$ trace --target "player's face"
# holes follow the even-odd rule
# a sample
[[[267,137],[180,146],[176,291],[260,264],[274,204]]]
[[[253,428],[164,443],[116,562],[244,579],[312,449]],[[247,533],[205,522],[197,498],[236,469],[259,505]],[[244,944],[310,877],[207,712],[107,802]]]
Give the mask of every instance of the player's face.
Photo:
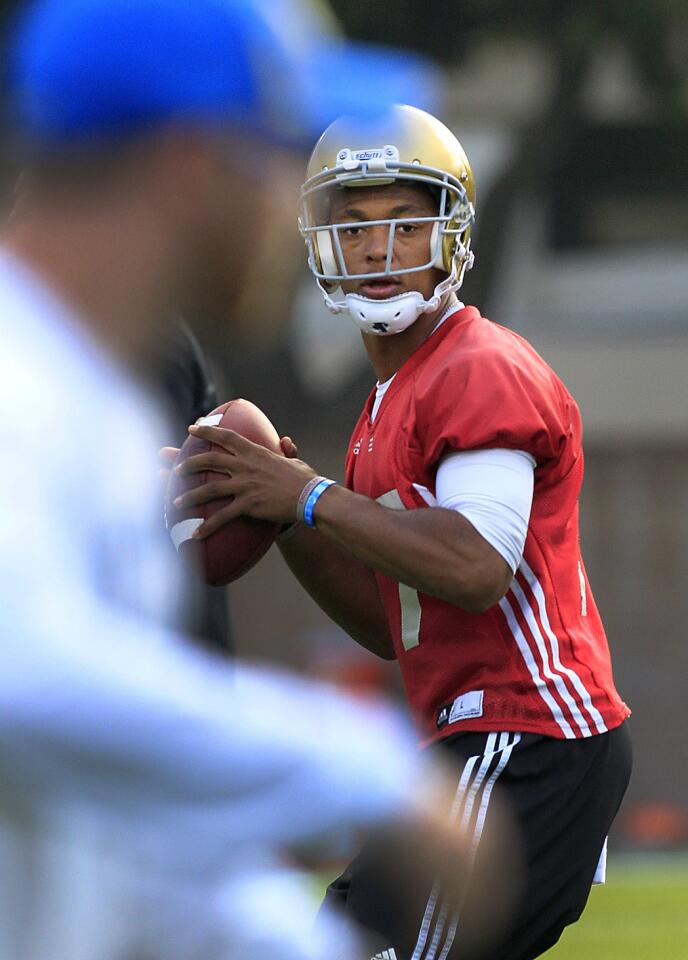
[[[347,272],[361,274],[385,271],[389,236],[389,225],[365,226],[365,221],[392,219],[405,221],[396,225],[390,269],[396,271],[420,266],[430,260],[430,243],[433,224],[428,222],[414,222],[413,218],[438,216],[438,203],[428,189],[418,184],[393,183],[388,185],[344,189],[333,192],[330,207],[329,219],[331,223],[343,223],[351,225],[338,231]],[[342,281],[341,286],[344,293],[357,293],[372,299],[384,299],[411,291],[418,291],[426,299],[431,297],[437,284],[447,275],[434,267],[417,272],[372,279]]]

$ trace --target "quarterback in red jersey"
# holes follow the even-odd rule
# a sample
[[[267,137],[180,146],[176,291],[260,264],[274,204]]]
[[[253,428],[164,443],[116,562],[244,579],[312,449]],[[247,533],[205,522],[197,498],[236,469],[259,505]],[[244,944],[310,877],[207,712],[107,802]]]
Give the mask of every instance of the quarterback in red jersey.
[[[608,645],[580,555],[577,502],[584,473],[579,409],[563,384],[527,342],[456,299],[465,271],[472,266],[471,237],[475,205],[474,177],[462,146],[439,120],[411,107],[397,107],[375,127],[362,128],[344,117],[327,129],[312,154],[303,194],[301,225],[315,278],[331,311],[349,314],[359,326],[378,381],[354,429],[346,460],[346,484],[337,485],[298,460],[288,441],[282,459],[227,431],[204,427],[191,430],[222,445],[227,453],[194,457],[182,468],[224,470],[228,481],[188,494],[184,506],[231,493],[235,501],[200,528],[201,537],[239,513],[291,523],[279,545],[291,569],[325,611],[364,646],[381,656],[398,659],[421,740],[461,759],[454,811],[458,829],[467,830],[477,859],[494,789],[501,792],[520,827],[524,862],[521,889],[509,920],[489,948],[473,949],[469,932],[472,915],[501,909],[468,886],[461,914],[450,913],[437,884],[412,915],[395,910],[394,890],[370,886],[372,851],[365,850],[328,890],[328,898],[379,935],[380,955],[405,960],[530,960],[547,950],[582,912],[593,880],[602,878],[606,836],[627,787],[631,761],[625,720],[630,713],[614,688]]]
[[[347,487],[389,506],[405,510],[447,504],[447,489],[437,485],[438,463],[446,471],[452,451],[491,451],[479,457],[480,470],[469,456],[460,467],[453,508],[471,519],[477,530],[490,525],[491,498],[502,481],[509,483],[510,459],[521,450],[522,471],[536,474],[525,547],[513,557],[505,544],[504,558],[515,575],[504,597],[486,609],[469,605],[465,608],[403,585],[380,573],[377,578],[408,695],[424,740],[452,735],[459,720],[462,730],[513,730],[569,738],[601,733],[618,725],[629,713],[615,691],[604,631],[586,579],[578,541],[577,502],[583,471],[580,416],[572,397],[530,346],[517,335],[484,319],[474,307],[457,308],[396,374],[372,420],[373,396],[356,424],[347,459]],[[460,471],[476,472],[473,491],[461,487]]]

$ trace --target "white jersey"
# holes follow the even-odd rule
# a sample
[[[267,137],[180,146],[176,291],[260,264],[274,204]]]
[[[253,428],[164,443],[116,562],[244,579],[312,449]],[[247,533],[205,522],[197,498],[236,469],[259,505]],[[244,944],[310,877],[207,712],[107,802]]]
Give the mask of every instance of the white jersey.
[[[250,913],[229,921],[221,903],[240,902],[231,892],[259,867],[271,871],[276,851],[299,841],[326,841],[330,832],[376,821],[403,804],[412,782],[422,775],[411,737],[385,709],[362,708],[296,679],[226,665],[186,643],[169,625],[177,615],[178,585],[162,522],[156,453],[161,427],[149,396],[109,360],[56,296],[13,257],[0,254],[0,611],[0,927],[0,955],[6,960],[29,956],[34,960],[103,960],[165,944],[165,956],[220,957],[252,940]],[[279,956],[306,957],[294,943]],[[192,951],[184,938],[199,938]]]

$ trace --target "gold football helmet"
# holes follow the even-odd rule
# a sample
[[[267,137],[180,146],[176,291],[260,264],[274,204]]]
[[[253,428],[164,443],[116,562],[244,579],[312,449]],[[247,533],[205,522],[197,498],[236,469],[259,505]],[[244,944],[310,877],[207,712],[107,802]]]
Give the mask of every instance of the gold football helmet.
[[[389,334],[403,330],[423,312],[436,309],[446,295],[460,288],[465,272],[473,263],[470,241],[475,212],[475,182],[468,159],[460,143],[447,127],[428,113],[414,107],[396,105],[375,122],[363,122],[344,116],[329,126],[314,148],[307,169],[307,178],[302,188],[299,227],[307,245],[309,266],[332,312],[350,311],[365,332]],[[396,181],[406,181],[426,185],[438,200],[438,213],[431,217],[369,221],[368,226],[384,224],[390,228],[384,271],[366,274],[348,272],[338,232],[351,224],[329,223],[329,191],[339,188],[385,185]],[[419,293],[405,294],[381,302],[350,293],[342,300],[333,300],[331,296],[343,280],[373,278],[422,271],[432,267],[442,270],[448,275],[437,285],[432,299],[425,301]],[[408,269],[391,269],[396,225],[418,221],[433,222],[427,262]]]

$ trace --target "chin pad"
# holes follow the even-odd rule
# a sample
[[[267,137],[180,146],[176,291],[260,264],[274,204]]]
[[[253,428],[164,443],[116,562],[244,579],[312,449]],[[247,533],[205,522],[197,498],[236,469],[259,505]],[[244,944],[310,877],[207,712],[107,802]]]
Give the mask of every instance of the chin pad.
[[[394,335],[401,332],[414,323],[427,306],[420,293],[413,290],[385,300],[374,300],[355,294],[346,294],[345,300],[348,311],[360,329],[365,333],[380,336]]]
[[[314,241],[316,249],[320,262],[322,273],[328,276],[337,276],[339,273],[334,253],[330,231],[329,229],[320,229],[315,232]]]

